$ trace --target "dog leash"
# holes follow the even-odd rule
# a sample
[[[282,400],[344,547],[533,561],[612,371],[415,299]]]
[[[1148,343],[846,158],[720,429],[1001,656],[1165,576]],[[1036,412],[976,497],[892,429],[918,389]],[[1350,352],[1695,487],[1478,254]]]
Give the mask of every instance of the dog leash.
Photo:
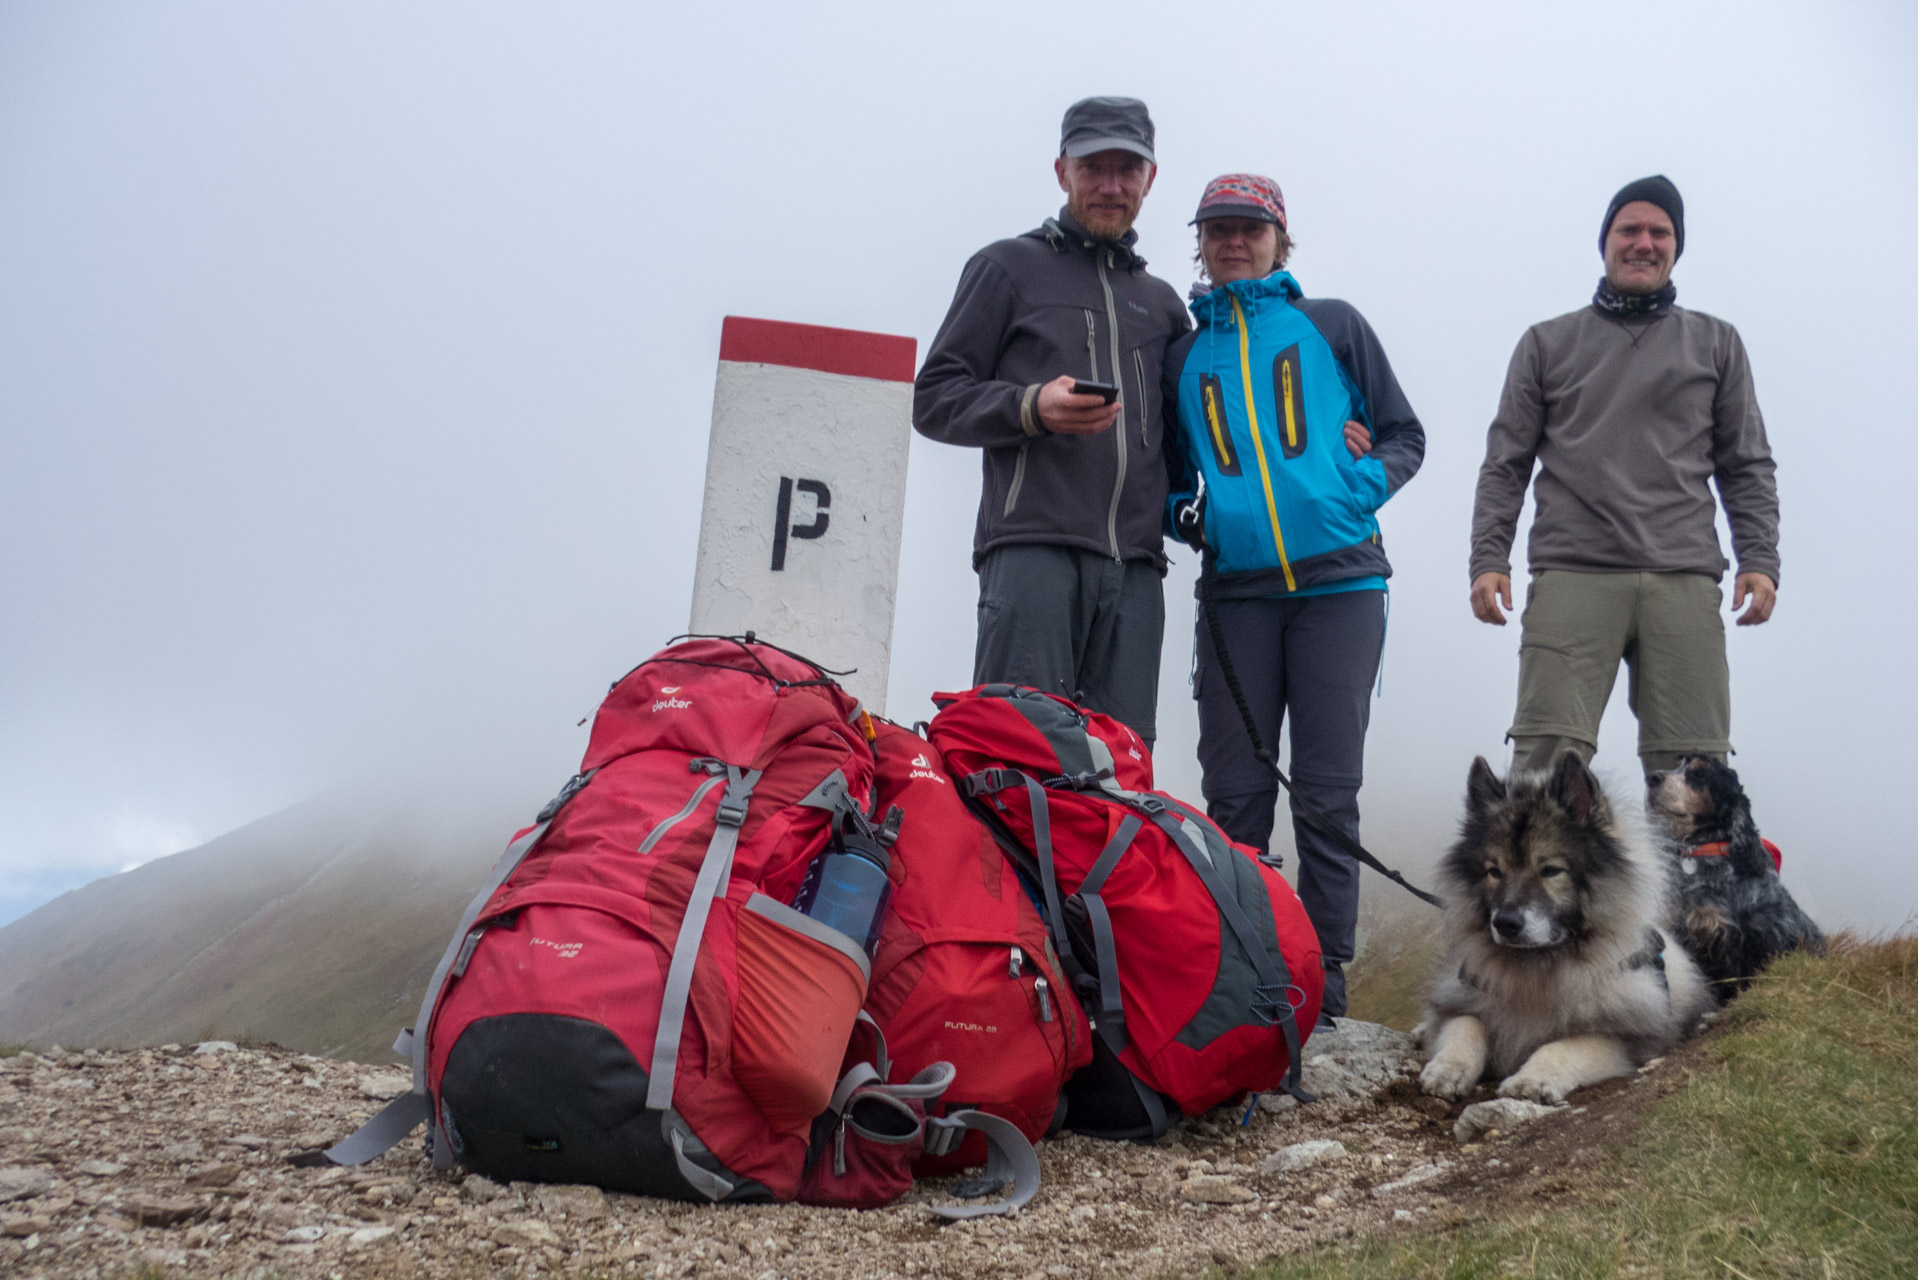
[[[1213,596],[1215,576],[1215,553],[1209,546],[1203,549],[1199,585],[1201,608],[1220,669],[1250,739],[1255,757],[1269,768],[1307,821],[1344,851],[1430,905],[1443,907],[1435,896],[1414,886],[1398,872],[1384,864],[1301,795],[1280,767],[1274,753],[1266,747],[1258,730],[1226,647]]]

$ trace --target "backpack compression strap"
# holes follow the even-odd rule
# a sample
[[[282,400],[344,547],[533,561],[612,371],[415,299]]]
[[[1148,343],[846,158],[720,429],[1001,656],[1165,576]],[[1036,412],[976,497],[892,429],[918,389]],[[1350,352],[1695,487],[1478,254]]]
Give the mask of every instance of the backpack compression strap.
[[[1186,827],[1191,818],[1159,798],[1099,787],[1099,792],[1139,812],[1165,832],[1193,869],[1260,979],[1260,991],[1268,993],[1289,1058],[1281,1087],[1306,1104],[1317,1100],[1301,1086],[1302,1041],[1287,993],[1293,988],[1283,958],[1267,950],[1235,896],[1226,889],[1206,852]],[[1100,1003],[1099,1033],[1116,1055],[1130,1041],[1125,1029],[1110,920],[1099,891],[1143,824],[1129,814],[1073,897],[1084,909],[1094,934]],[[967,776],[964,784],[969,795],[990,794],[1022,783],[1028,794],[1044,897],[1062,960],[1074,977],[1085,971],[1072,954],[1058,894],[1045,785],[1019,770],[989,769]],[[1082,782],[1097,786],[1097,778],[1069,780],[1069,789],[1086,789]]]
[[[1018,1128],[1000,1116],[968,1108],[944,1117],[928,1117],[925,1126],[925,1147],[929,1154],[944,1154],[956,1148],[967,1132],[979,1132],[986,1140],[988,1156],[984,1182],[998,1186],[1011,1182],[1011,1192],[1002,1200],[980,1205],[931,1205],[933,1214],[953,1221],[1008,1213],[1029,1203],[1039,1190],[1041,1170],[1036,1151]]]
[[[725,892],[751,792],[761,776],[761,770],[745,771],[731,764],[725,766],[727,784],[715,815],[715,828],[683,914],[665,982],[646,1099],[648,1109],[663,1111],[671,1109],[681,1035],[697,958],[713,900]]]
[[[889,1085],[871,1063],[860,1063],[839,1083],[828,1111],[836,1117],[831,1156],[835,1175],[846,1173],[845,1144],[848,1131],[865,1141],[887,1145],[919,1143],[928,1155],[946,1155],[957,1149],[968,1133],[979,1132],[988,1146],[985,1176],[975,1181],[984,1194],[1011,1183],[1007,1197],[986,1204],[928,1206],[934,1214],[953,1221],[1008,1213],[1029,1203],[1039,1190],[1041,1170],[1035,1150],[1018,1128],[1003,1118],[969,1108],[941,1117],[915,1113],[909,1103],[917,1100],[926,1109],[943,1096],[957,1074],[951,1062],[933,1062],[907,1082]]]

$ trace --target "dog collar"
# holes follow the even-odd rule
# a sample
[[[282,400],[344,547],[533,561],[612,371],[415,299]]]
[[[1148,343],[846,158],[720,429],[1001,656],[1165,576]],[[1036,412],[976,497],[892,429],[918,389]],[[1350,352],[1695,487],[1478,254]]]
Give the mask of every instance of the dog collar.
[[[1715,841],[1682,850],[1682,856],[1693,858],[1720,857],[1728,856],[1731,851],[1731,843],[1727,841]],[[1778,846],[1768,839],[1761,837],[1760,844],[1773,862],[1774,870],[1782,874],[1782,852]]]

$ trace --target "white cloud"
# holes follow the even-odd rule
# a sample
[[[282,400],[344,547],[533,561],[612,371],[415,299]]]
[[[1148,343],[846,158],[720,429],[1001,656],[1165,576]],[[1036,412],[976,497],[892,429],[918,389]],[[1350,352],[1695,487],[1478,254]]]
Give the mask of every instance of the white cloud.
[[[148,814],[122,816],[112,827],[108,836],[109,847],[122,863],[118,870],[123,873],[154,859],[176,853],[203,843],[205,838],[190,824],[166,821]]]

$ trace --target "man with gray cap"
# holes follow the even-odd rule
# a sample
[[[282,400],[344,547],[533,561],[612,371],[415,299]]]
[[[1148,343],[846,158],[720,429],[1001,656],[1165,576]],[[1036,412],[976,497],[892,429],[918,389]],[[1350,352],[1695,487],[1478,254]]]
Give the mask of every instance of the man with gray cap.
[[[1178,292],[1144,270],[1132,225],[1155,177],[1154,128],[1144,103],[1129,98],[1095,97],[1076,103],[1066,111],[1055,173],[1067,200],[1061,212],[1030,232],[991,244],[971,258],[915,383],[913,426],[932,440],[982,449],[984,480],[972,558],[980,579],[974,683],[1017,683],[1060,694],[1120,719],[1149,746],[1154,741],[1165,563],[1161,529],[1168,482],[1160,450],[1170,421],[1161,401],[1161,367],[1167,343],[1189,326]]]
[[[1684,207],[1676,187],[1661,174],[1628,184],[1612,199],[1600,229],[1605,272],[1591,305],[1528,329],[1513,356],[1478,481],[1470,564],[1472,609],[1482,621],[1502,626],[1512,603],[1509,556],[1517,518],[1536,463],[1536,509],[1528,548],[1532,578],[1522,621],[1518,705],[1511,729],[1514,770],[1545,770],[1565,751],[1589,762],[1621,659],[1630,671],[1629,701],[1639,721],[1639,755],[1647,773],[1669,770],[1686,753],[1724,757],[1730,750],[1730,698],[1720,582],[1728,565],[1716,534],[1713,484],[1728,518],[1738,566],[1731,603],[1739,625],[1760,625],[1772,614],[1778,577],[1778,507],[1773,463],[1744,347],[1736,330],[1722,319],[1677,307],[1670,273],[1685,244]]]

